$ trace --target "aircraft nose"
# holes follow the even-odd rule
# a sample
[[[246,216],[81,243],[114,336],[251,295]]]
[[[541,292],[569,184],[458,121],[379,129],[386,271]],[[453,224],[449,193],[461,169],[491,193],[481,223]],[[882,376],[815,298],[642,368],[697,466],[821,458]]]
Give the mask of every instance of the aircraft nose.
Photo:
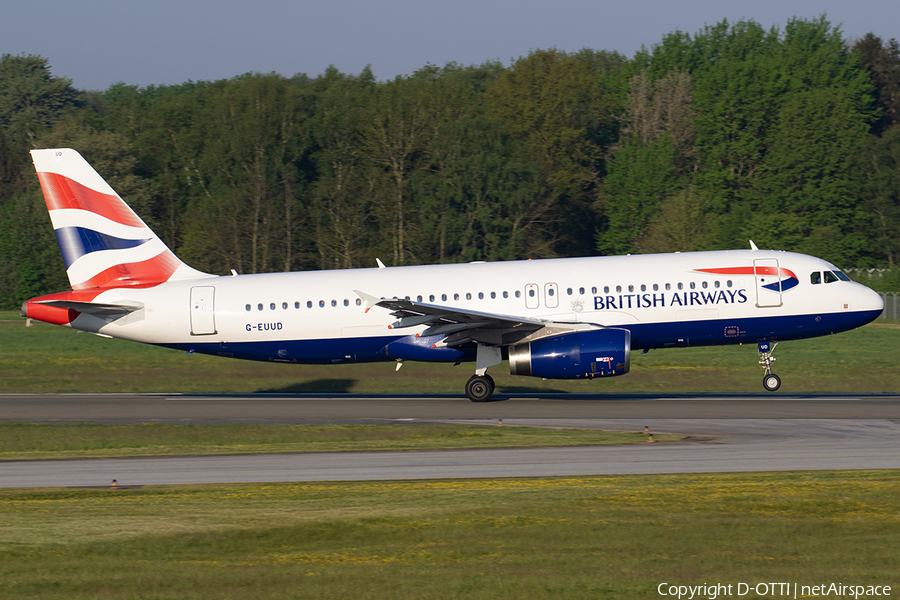
[[[860,310],[871,311],[877,311],[879,316],[884,309],[884,299],[879,293],[867,287],[863,286],[863,287],[859,304]]]

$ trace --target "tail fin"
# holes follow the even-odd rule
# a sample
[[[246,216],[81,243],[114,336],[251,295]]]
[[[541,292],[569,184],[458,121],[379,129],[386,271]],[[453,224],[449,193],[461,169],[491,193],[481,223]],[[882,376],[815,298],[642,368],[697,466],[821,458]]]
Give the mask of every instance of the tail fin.
[[[77,151],[70,149],[31,150],[33,160],[50,216],[66,266],[68,278],[73,289],[124,287],[150,287],[175,279],[188,279],[209,276],[191,268],[178,259]]]

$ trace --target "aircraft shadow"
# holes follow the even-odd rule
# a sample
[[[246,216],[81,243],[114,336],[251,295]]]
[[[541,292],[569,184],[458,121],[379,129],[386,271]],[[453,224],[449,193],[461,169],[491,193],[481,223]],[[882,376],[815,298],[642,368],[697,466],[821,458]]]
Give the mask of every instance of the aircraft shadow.
[[[566,391],[552,388],[539,388],[523,386],[504,386],[496,388],[495,393],[506,394],[524,393],[545,394],[566,394]]]
[[[349,393],[358,381],[354,379],[329,379],[323,378],[303,382],[283,387],[256,390],[259,393]]]

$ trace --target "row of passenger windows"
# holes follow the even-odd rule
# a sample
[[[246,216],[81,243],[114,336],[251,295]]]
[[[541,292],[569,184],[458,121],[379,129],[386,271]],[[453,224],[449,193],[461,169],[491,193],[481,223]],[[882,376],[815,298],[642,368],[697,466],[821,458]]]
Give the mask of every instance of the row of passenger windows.
[[[333,299],[328,302],[324,300],[319,300],[315,303],[310,300],[305,302],[306,308],[312,308],[317,305],[321,308],[325,308],[329,303],[331,307],[338,307],[340,303],[345,307],[349,307],[352,301],[346,298],[341,301]],[[608,294],[613,290],[617,293],[621,293],[625,290],[633,294],[636,290],[636,286],[632,284],[627,286],[617,285],[612,288],[608,285],[602,288],[603,293]],[[444,293],[439,295],[432,294],[427,296],[427,301],[430,303],[438,301],[445,302],[452,296]],[[507,290],[499,293],[491,291],[486,295],[491,299],[496,299],[498,295],[505,299],[510,298],[510,294]],[[528,287],[527,292],[530,297],[534,298],[537,292],[537,287]],[[555,287],[548,287],[545,292],[550,296],[555,296]],[[576,289],[570,287],[566,289],[566,294],[570,296],[575,295]],[[459,293],[454,293],[451,298],[455,301],[460,301],[463,296]],[[699,283],[700,289],[708,289],[710,284],[704,281]],[[639,288],[640,292],[648,292],[648,284],[641,284]],[[692,290],[697,288],[697,282],[688,282],[687,287]],[[577,291],[578,295],[583,295],[587,292],[585,287],[578,287]],[[685,284],[679,282],[674,286],[678,290],[685,290]],[[278,306],[274,301],[268,304],[269,310],[276,310]],[[265,303],[257,303],[257,311],[263,311],[266,307]],[[523,293],[519,290],[515,290],[512,295],[516,298],[521,298]],[[721,288],[721,282],[717,280],[712,283],[712,287],[716,289]],[[464,294],[465,300],[473,300],[473,293],[469,292]],[[652,291],[656,292],[660,290],[660,284],[651,284]],[[485,299],[486,293],[478,292],[475,296],[480,300]],[[595,286],[590,288],[591,295],[599,293],[599,288]],[[296,309],[300,309],[302,305],[300,301],[295,301],[292,306]],[[289,302],[282,302],[280,307],[286,311],[289,307]],[[418,295],[415,302],[425,302],[425,296]],[[673,289],[672,283],[663,284],[665,290]],[[733,287],[732,280],[727,280],[724,284],[729,288]],[[362,300],[358,298],[354,301],[356,306],[362,306]],[[248,303],[244,306],[246,311],[252,311],[252,305]],[[406,296],[405,300],[411,300],[411,296]]]

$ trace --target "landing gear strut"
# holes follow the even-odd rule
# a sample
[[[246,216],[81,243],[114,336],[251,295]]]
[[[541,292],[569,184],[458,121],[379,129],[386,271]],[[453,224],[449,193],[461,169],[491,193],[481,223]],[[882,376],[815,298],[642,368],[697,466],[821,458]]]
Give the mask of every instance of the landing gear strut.
[[[476,365],[475,373],[468,381],[465,388],[466,395],[473,402],[485,402],[489,401],[493,392],[495,387],[494,380],[486,372],[489,367],[498,364],[502,361],[502,354],[500,346],[488,346],[479,343],[477,346]]]
[[[467,397],[473,402],[485,402],[489,400],[494,390],[495,385],[493,380],[488,374],[482,375],[473,375],[468,381],[465,388]]]
[[[760,357],[759,363],[765,371],[763,381],[763,385],[766,390],[772,392],[776,391],[781,386],[781,381],[777,374],[772,373],[771,365],[776,360],[772,355],[777,344],[777,342],[772,343],[767,341],[758,343],[758,349]]]

